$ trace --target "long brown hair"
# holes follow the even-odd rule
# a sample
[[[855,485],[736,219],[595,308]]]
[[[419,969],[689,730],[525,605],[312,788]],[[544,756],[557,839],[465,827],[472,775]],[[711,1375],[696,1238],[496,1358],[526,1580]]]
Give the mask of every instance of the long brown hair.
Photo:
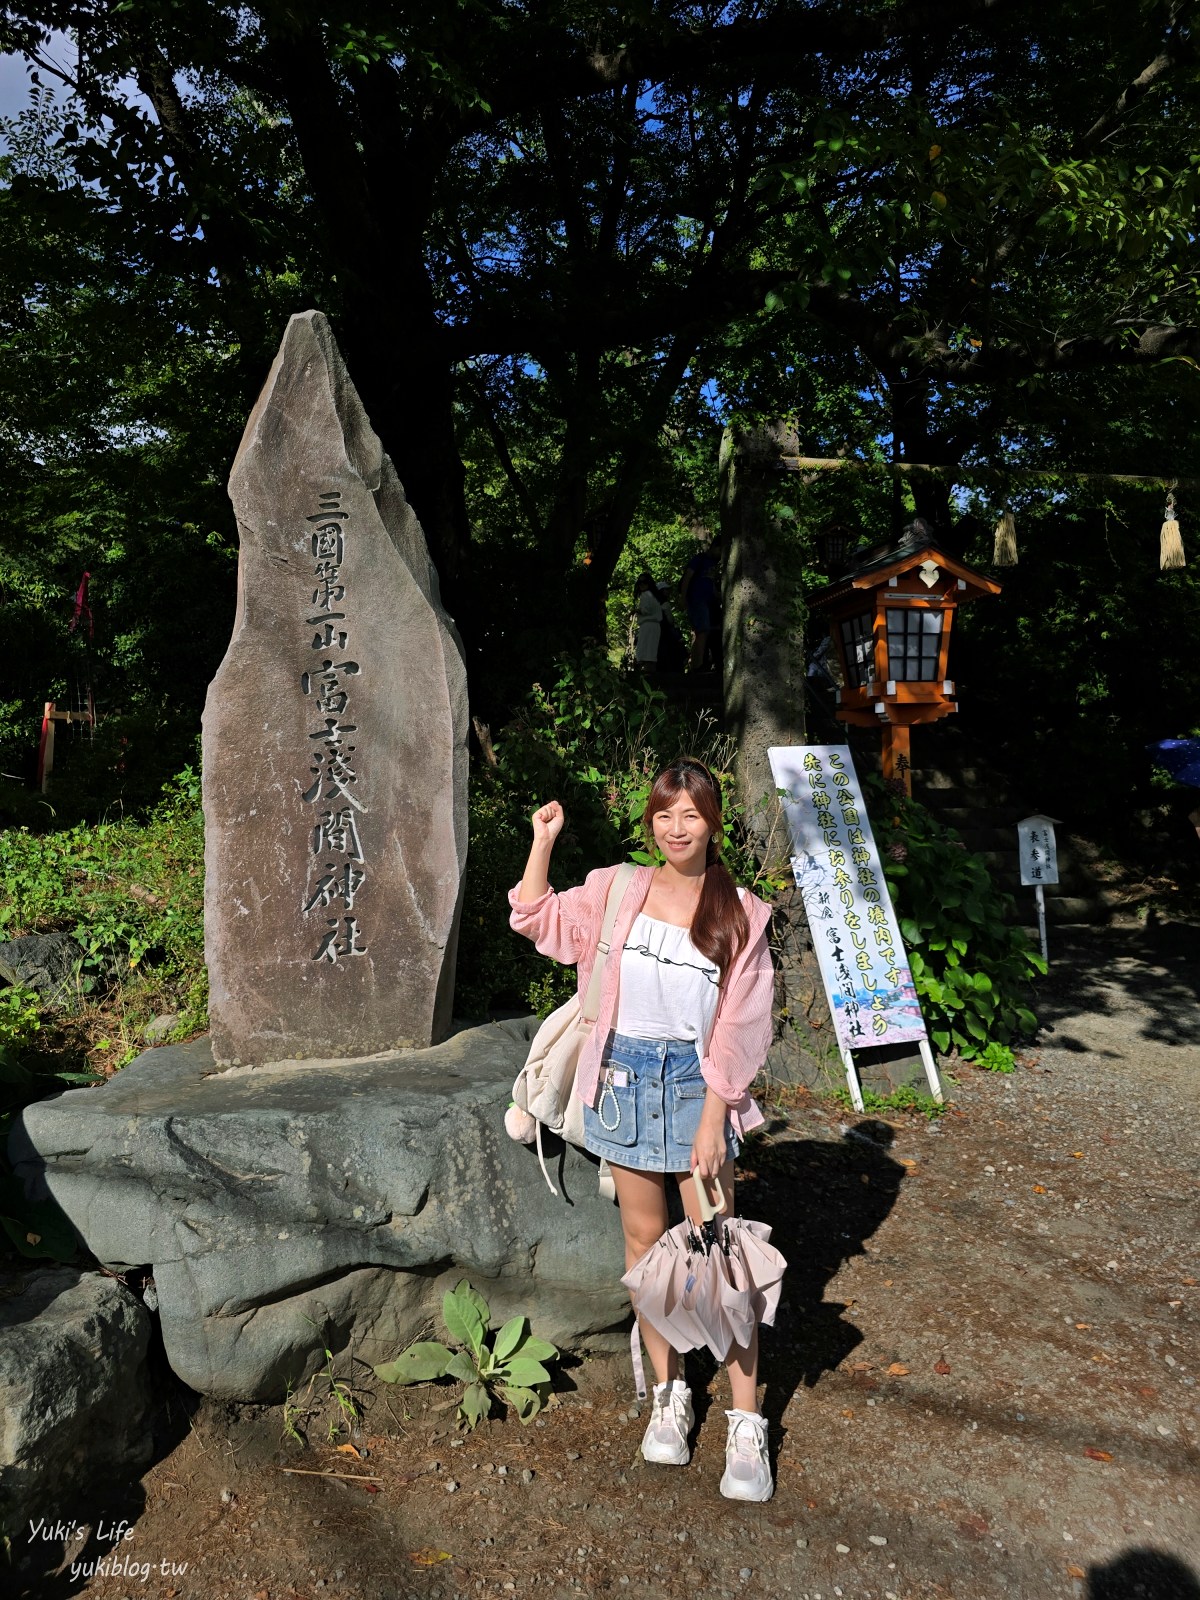
[[[750,937],[749,923],[731,875],[720,858],[724,838],[721,789],[716,777],[705,764],[691,757],[679,757],[656,777],[642,819],[646,833],[652,837],[654,815],[670,808],[685,791],[710,830],[703,886],[690,929],[690,938],[697,949],[717,966],[722,979]]]

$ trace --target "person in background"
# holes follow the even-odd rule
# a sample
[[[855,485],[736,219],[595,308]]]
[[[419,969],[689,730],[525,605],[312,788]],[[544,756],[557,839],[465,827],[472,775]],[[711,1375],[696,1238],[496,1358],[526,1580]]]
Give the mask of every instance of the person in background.
[[[680,592],[694,636],[687,667],[687,672],[698,672],[704,669],[710,636],[717,625],[720,593],[720,561],[724,541],[718,536],[688,561],[680,586]]]
[[[688,647],[675,621],[671,586],[668,582],[660,582],[657,586],[658,597],[663,610],[658,659],[659,670],[669,673],[682,673],[685,669],[688,657]]]
[[[664,610],[659,598],[657,582],[649,572],[642,572],[636,581],[634,591],[636,611],[636,636],[634,652],[635,665],[639,671],[653,671],[657,668]]]

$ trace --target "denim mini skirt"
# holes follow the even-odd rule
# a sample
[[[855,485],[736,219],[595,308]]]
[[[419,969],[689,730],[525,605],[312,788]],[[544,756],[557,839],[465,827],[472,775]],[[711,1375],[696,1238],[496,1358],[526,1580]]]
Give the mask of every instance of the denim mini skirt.
[[[584,1106],[584,1148],[613,1165],[643,1171],[686,1174],[691,1168],[691,1153],[705,1102],[706,1086],[693,1041],[639,1039],[612,1033],[603,1054],[596,1107]],[[725,1129],[727,1158],[737,1156],[739,1144],[727,1119]]]

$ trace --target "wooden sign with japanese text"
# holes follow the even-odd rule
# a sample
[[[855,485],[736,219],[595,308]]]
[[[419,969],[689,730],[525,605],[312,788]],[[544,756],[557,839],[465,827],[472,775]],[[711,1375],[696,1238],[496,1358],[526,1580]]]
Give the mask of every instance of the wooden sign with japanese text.
[[[771,748],[768,756],[789,827],[793,850],[791,860],[795,881],[801,892],[840,1047],[850,1050],[924,1040],[927,1033],[849,748],[838,745]]]
[[[1041,815],[1033,815],[1017,823],[1021,882],[1023,886],[1056,885],[1059,880],[1054,819]]]

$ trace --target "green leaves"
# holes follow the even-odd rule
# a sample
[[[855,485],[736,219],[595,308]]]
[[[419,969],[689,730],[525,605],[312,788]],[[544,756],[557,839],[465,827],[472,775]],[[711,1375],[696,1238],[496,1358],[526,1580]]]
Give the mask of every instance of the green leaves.
[[[506,1322],[496,1335],[493,1352],[496,1359],[502,1361],[513,1353],[521,1343],[527,1328],[527,1320],[519,1315]]]
[[[490,1346],[486,1340],[491,1308],[465,1278],[443,1296],[443,1317],[450,1335],[465,1347],[454,1353],[440,1343],[425,1340],[409,1346],[395,1361],[374,1368],[383,1382],[405,1384],[451,1378],[465,1385],[457,1415],[468,1428],[474,1428],[489,1412],[495,1395],[513,1407],[522,1424],[532,1419],[547,1401],[551,1375],[545,1364],[558,1358],[558,1351],[551,1343],[531,1336],[526,1316],[512,1317],[498,1330]]]
[[[879,837],[904,846],[905,862],[897,863],[883,850],[884,871],[893,895],[915,985],[920,996],[932,1043],[941,1054],[956,1048],[962,1056],[995,1070],[1011,1070],[1011,1040],[1036,1032],[1036,1018],[1025,1002],[1032,976],[1046,970],[1040,955],[1030,947],[1023,932],[1004,921],[1012,900],[993,889],[983,863],[966,851],[950,830],[941,827],[922,806],[908,798],[900,799],[876,779],[867,781],[868,801]]]
[[[467,1346],[478,1356],[482,1348],[488,1313],[487,1305],[464,1279],[454,1291],[446,1293],[443,1299],[443,1319],[452,1338]]]
[[[389,1383],[404,1384],[432,1381],[446,1375],[454,1359],[448,1349],[442,1344],[431,1341],[421,1341],[409,1346],[395,1361],[376,1367],[375,1371],[382,1380]]]

